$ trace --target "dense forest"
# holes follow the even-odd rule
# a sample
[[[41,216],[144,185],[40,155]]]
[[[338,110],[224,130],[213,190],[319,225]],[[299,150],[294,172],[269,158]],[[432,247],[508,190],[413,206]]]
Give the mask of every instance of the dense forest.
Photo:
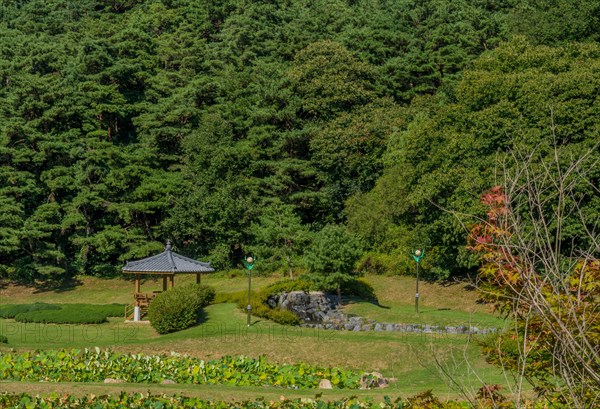
[[[3,0],[0,6],[0,278],[25,281],[58,280],[78,274],[111,275],[126,261],[158,252],[170,238],[179,252],[210,261],[219,269],[238,266],[245,251],[257,255],[261,271],[300,271],[322,242],[352,242],[361,271],[410,274],[411,249],[425,246],[424,270],[431,278],[443,279],[471,271],[477,263],[465,249],[470,215],[482,214],[479,197],[501,179],[503,166],[510,166],[511,152],[548,151],[554,145],[567,157],[576,157],[600,141],[600,1],[596,0],[39,0]],[[600,219],[599,170],[595,170],[595,186],[580,187],[591,191],[581,208],[591,225]],[[563,231],[564,242],[575,242],[584,226],[573,221]]]

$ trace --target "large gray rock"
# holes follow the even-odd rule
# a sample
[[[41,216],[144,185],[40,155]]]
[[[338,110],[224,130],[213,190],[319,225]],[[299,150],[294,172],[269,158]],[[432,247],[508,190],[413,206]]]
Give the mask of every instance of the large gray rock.
[[[307,323],[317,323],[334,321],[345,321],[339,317],[340,313],[336,309],[337,296],[320,292],[293,291],[288,293],[283,293],[271,296],[267,301],[268,305],[272,308],[279,308],[288,310],[294,313],[302,320]]]

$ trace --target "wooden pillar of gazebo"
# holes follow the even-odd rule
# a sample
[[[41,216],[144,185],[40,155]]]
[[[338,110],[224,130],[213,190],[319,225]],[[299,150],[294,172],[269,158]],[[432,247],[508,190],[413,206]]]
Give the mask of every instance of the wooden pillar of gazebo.
[[[135,279],[135,294],[140,293],[140,287],[141,289],[140,280],[140,274],[137,274],[136,272]]]
[[[169,287],[172,289],[174,286],[174,278],[175,274],[174,273],[169,275]]]
[[[200,284],[201,282],[201,273],[197,273],[196,276],[196,284]]]
[[[165,275],[163,275],[162,280],[162,290],[165,291],[167,290],[167,276]]]

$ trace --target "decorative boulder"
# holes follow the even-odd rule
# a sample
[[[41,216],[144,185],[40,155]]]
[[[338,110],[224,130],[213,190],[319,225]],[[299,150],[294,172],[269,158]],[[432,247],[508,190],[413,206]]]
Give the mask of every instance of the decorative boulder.
[[[331,312],[337,312],[336,307],[336,298],[334,295],[318,292],[291,291],[293,292],[279,294],[270,296],[267,300],[267,304],[272,308],[278,307],[292,312],[306,323],[323,323]]]
[[[377,372],[370,373],[366,373],[361,376],[360,385],[360,389],[384,388],[388,386],[389,382],[381,373]]]
[[[333,389],[333,387],[331,381],[326,379],[322,379],[319,384],[319,388],[322,389]]]

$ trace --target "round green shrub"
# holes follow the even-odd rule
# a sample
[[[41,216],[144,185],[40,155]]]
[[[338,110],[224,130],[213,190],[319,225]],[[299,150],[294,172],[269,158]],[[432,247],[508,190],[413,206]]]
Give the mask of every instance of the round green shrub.
[[[201,316],[203,307],[211,303],[215,297],[215,292],[213,288],[207,286],[195,284],[189,284],[160,293],[151,303],[148,309],[148,316],[151,324],[159,334],[166,334],[182,330],[190,327],[196,324],[199,320]]]
[[[8,343],[8,340],[6,336],[0,335],[0,343],[6,343],[4,344]]]

